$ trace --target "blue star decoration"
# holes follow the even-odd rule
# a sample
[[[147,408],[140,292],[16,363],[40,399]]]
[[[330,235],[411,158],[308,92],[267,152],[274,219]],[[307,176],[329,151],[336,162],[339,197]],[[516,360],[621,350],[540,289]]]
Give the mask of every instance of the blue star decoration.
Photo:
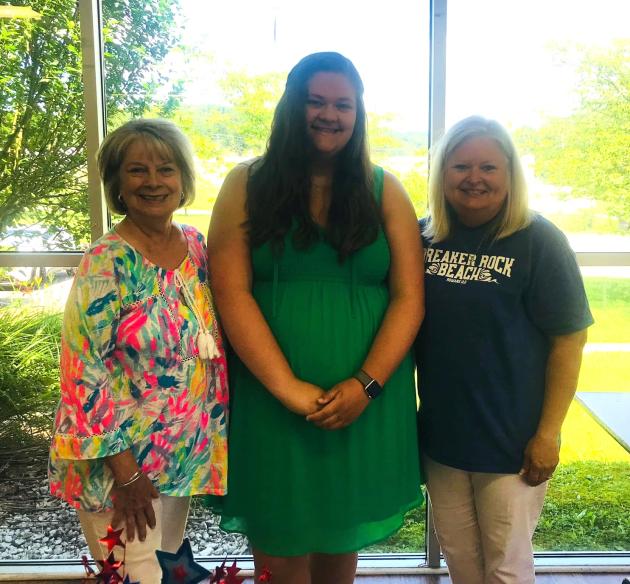
[[[175,554],[157,550],[156,555],[163,572],[162,579],[162,584],[197,584],[210,575],[210,572],[198,564],[194,562],[191,545],[187,537]]]

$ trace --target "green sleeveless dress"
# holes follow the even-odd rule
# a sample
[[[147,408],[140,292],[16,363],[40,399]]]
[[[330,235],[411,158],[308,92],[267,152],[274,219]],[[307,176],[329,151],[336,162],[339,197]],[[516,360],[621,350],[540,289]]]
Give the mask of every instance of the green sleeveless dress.
[[[230,388],[232,398],[229,443],[228,495],[220,502],[221,528],[247,535],[252,545],[270,555],[293,556],[312,552],[341,553],[355,551],[387,537],[400,528],[405,512],[423,503],[417,446],[414,368],[411,355],[407,355],[382,392],[348,428],[332,431],[320,429],[286,409],[263,387],[234,354],[229,362]],[[252,250],[253,294],[296,376],[326,389],[347,378],[360,368],[382,321],[389,299],[387,280],[390,258],[389,247],[382,228],[376,241],[340,264],[335,250],[323,238],[307,250],[295,250],[288,234],[282,255],[274,256],[269,243]],[[375,168],[375,189],[379,202],[382,194],[383,169]]]

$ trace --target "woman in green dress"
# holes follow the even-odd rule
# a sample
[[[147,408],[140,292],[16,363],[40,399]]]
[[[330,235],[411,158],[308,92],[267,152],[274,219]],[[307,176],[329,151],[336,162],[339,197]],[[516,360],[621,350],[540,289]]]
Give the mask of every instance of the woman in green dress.
[[[301,60],[289,74],[285,91],[276,110],[267,150],[261,158],[237,166],[228,175],[215,205],[208,240],[212,286],[219,313],[234,352],[229,367],[233,399],[230,426],[228,495],[219,505],[222,529],[246,534],[252,544],[257,576],[265,566],[272,571],[274,584],[346,584],[354,580],[358,550],[393,534],[402,524],[404,513],[422,503],[415,420],[416,401],[410,348],[423,317],[422,249],[414,210],[401,184],[390,174],[369,163],[362,81],[353,64],[339,53],[316,53]]]

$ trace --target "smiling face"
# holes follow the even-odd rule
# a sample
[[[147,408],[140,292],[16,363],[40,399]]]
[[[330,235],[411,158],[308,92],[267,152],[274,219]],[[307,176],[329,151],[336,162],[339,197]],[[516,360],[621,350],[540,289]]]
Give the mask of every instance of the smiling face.
[[[138,139],[131,143],[127,150],[120,168],[120,195],[126,207],[128,216],[135,222],[143,223],[168,219],[180,205],[182,194],[182,183],[180,169],[170,156],[166,156],[144,140]]]
[[[463,224],[472,227],[477,227],[493,219],[500,211],[507,197],[510,182],[508,160],[502,149],[494,139],[486,137],[469,138],[452,151],[445,164],[444,187],[445,197]]]
[[[314,149],[318,155],[324,158],[332,158],[346,146],[352,137],[356,121],[357,97],[355,89],[348,78],[344,74],[329,72],[320,72],[313,75],[308,84],[308,92],[306,106],[306,122],[307,132]]]

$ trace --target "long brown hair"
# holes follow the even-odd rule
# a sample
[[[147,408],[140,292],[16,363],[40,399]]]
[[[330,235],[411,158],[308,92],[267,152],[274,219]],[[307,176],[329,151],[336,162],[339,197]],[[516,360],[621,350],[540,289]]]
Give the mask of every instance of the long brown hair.
[[[356,120],[353,133],[348,143],[337,156],[333,175],[332,192],[326,231],[327,239],[339,253],[340,261],[376,239],[381,219],[380,210],[374,198],[372,172],[367,143],[367,125],[363,94],[363,84],[358,72],[350,60],[336,52],[322,52],[306,56],[289,72],[285,90],[276,108],[265,155],[251,166],[247,184],[248,231],[251,245],[255,247],[270,241],[276,252],[282,249],[285,237],[295,221],[297,226],[293,236],[294,245],[299,249],[306,249],[319,238],[319,231],[310,214],[310,157],[305,115],[309,81],[318,72],[330,72],[344,74],[356,91]]]

